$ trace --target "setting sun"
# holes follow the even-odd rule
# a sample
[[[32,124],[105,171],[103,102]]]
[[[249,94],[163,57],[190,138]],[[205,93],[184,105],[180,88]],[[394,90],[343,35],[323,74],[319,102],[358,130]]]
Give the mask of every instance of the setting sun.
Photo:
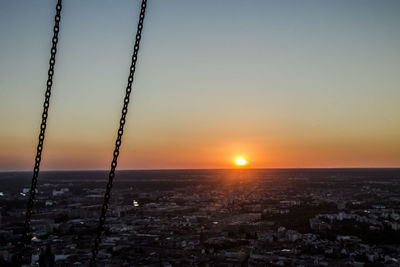
[[[245,160],[243,157],[237,157],[235,161],[238,166],[243,166],[247,164],[246,158]]]

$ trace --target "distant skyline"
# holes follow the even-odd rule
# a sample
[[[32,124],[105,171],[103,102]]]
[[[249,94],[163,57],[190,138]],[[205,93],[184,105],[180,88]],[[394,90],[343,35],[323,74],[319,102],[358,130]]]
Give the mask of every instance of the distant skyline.
[[[247,160],[250,168],[400,167],[400,1],[341,0],[329,1],[307,0],[255,1],[223,0],[218,1],[172,0],[149,0],[130,106],[117,169],[210,168],[235,168],[235,158],[241,156]],[[139,11],[140,1],[64,0],[53,89],[41,170],[109,169],[127,78]],[[42,109],[56,1],[22,1],[2,0],[0,5],[0,170],[32,170]]]

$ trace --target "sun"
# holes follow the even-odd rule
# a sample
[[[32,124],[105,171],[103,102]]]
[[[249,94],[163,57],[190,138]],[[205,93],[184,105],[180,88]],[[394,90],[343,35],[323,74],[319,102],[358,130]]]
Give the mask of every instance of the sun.
[[[237,159],[236,157],[235,163],[239,166],[245,166],[247,164],[247,160],[242,157],[238,157]]]

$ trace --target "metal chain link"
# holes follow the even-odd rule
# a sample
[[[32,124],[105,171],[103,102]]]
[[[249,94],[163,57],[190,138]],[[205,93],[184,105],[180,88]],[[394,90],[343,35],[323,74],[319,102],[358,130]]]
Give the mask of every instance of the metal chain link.
[[[48,116],[48,108],[49,110],[51,92],[53,81],[54,69],[57,49],[58,37],[59,32],[60,28],[61,13],[62,7],[62,0],[58,0],[56,7],[56,14],[54,20],[53,34],[50,60],[49,61],[48,78],[46,83],[45,100],[43,106],[42,119],[40,127],[39,142],[38,140],[37,150],[33,172],[31,187],[29,193],[29,198],[27,206],[23,233],[20,252],[22,257],[26,247],[30,244],[30,235],[29,237],[31,219],[34,202],[35,197],[41,159],[43,147],[45,136],[46,125]]]
[[[115,148],[113,154],[113,159],[111,163],[111,168],[109,174],[109,179],[106,187],[106,191],[104,196],[104,200],[98,225],[96,237],[94,243],[94,247],[92,251],[92,256],[90,262],[90,266],[96,266],[96,257],[98,253],[99,245],[101,241],[101,237],[103,230],[107,211],[112,188],[115,175],[115,170],[117,166],[117,161],[119,154],[119,150],[121,145],[124,127],[126,121],[126,117],[128,110],[128,105],[130,100],[130,96],[132,89],[132,85],[134,78],[134,76],[139,48],[143,26],[143,24],[147,2],[147,0],[142,0],[141,8],[134,47],[128,80],[122,111],[119,128],[117,134],[117,138],[115,144]]]

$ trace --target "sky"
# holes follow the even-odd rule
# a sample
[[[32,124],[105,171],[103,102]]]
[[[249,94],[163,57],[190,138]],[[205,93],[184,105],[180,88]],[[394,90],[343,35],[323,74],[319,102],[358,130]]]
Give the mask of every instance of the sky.
[[[400,167],[400,15],[400,0],[338,0],[333,1],[307,0],[250,0],[149,0],[129,110],[117,169],[210,168],[232,168],[236,156],[246,157],[249,168]],[[139,0],[70,0],[63,3],[60,34],[46,137],[41,170],[55,170],[109,169],[129,70],[140,5]],[[1,0],[0,9],[0,171],[33,169],[46,82],[56,0],[29,1]]]

